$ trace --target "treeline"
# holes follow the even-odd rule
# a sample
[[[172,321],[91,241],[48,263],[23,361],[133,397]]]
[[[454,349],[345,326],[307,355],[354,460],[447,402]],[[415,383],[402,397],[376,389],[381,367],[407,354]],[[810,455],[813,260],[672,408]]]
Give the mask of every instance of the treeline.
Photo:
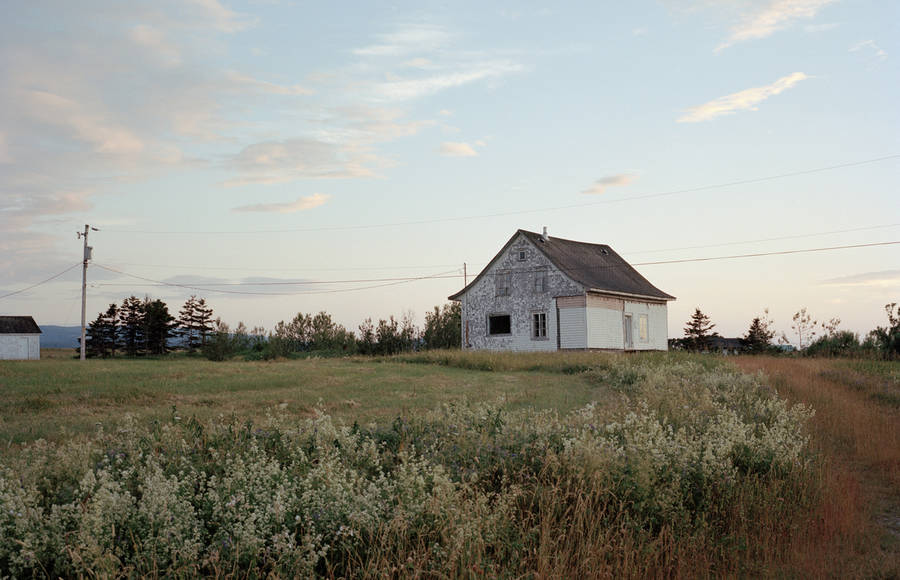
[[[459,303],[448,303],[426,314],[424,328],[417,327],[411,311],[398,318],[379,319],[377,323],[368,317],[354,332],[335,322],[330,314],[323,311],[316,314],[298,313],[292,320],[278,322],[270,333],[261,327],[247,328],[242,321],[233,329],[219,318],[213,319],[213,310],[203,299],[192,296],[186,301],[177,318],[171,315],[166,304],[162,300],[131,296],[123,301],[121,307],[113,303],[88,326],[86,341],[86,354],[91,357],[109,357],[121,354],[130,356],[163,355],[173,350],[199,352],[211,360],[225,360],[242,354],[245,358],[261,360],[295,356],[305,353],[336,354],[390,355],[424,349],[458,348],[461,340]]]
[[[88,357],[110,357],[120,353],[130,356],[148,355],[164,355],[172,349],[173,343],[193,351],[205,345],[214,328],[213,311],[203,299],[192,296],[187,300],[176,318],[170,314],[167,304],[159,299],[152,300],[148,297],[141,299],[133,295],[124,299],[121,305],[111,303],[105,312],[101,312],[87,327],[85,349]]]
[[[857,334],[840,328],[841,321],[838,317],[819,322],[803,307],[792,316],[790,339],[785,331],[776,339],[776,332],[767,310],[760,316],[754,318],[744,336],[738,339],[741,352],[752,354],[774,354],[794,351],[791,337],[796,340],[796,350],[807,356],[863,356],[896,359],[900,358],[900,307],[895,303],[888,303],[884,308],[888,321],[887,326],[879,326],[868,332],[863,339]],[[684,338],[670,339],[670,348],[678,350],[707,351],[714,350],[724,339],[712,329],[717,325],[697,307],[684,328]]]

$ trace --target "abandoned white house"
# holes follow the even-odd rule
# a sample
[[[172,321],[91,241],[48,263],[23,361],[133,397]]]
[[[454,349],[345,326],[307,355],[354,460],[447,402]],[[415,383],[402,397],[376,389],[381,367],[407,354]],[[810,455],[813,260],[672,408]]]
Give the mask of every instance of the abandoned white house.
[[[544,235],[519,229],[473,281],[448,299],[461,302],[463,348],[522,351],[573,349],[635,350],[667,350],[667,301],[676,299],[655,287],[607,245],[587,243],[548,237],[545,228]]]
[[[40,360],[40,338],[41,330],[31,316],[0,316],[0,360]]]

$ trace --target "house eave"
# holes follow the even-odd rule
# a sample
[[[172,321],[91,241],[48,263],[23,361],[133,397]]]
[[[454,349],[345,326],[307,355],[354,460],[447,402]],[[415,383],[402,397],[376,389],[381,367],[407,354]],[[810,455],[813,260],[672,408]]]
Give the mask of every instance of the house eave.
[[[594,288],[589,288],[585,291],[589,293],[598,294],[612,295],[620,297],[637,299],[639,300],[660,303],[667,303],[668,301],[672,301],[676,299],[674,296],[669,296],[665,297],[644,295]]]

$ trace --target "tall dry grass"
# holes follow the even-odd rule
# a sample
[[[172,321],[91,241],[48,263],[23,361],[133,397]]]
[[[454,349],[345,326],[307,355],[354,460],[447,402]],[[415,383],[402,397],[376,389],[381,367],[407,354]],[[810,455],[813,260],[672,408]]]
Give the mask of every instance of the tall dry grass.
[[[821,470],[821,495],[812,518],[792,543],[788,558],[796,570],[811,577],[900,577],[900,536],[897,529],[900,524],[900,411],[894,406],[883,404],[866,389],[860,387],[859,377],[851,382],[840,368],[843,362],[827,359],[805,359],[758,357],[737,358],[738,366],[748,372],[765,372],[783,397],[793,401],[807,403],[817,411],[810,423],[813,448],[824,458]]]

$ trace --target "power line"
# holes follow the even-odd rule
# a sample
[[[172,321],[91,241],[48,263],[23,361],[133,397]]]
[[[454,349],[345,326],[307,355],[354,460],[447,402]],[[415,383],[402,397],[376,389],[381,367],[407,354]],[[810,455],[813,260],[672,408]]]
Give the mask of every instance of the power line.
[[[455,270],[435,274],[412,277],[372,279],[342,280],[321,280],[302,282],[280,282],[258,283],[247,282],[214,284],[181,284],[162,281],[140,276],[99,264],[94,265],[115,273],[152,283],[153,285],[175,287],[203,292],[213,292],[242,295],[280,296],[327,294],[365,290],[425,280],[463,278],[462,274],[454,274]],[[858,248],[884,246],[900,244],[900,241],[871,243],[766,252],[732,255],[643,262],[613,266],[575,268],[568,268],[562,271],[575,271],[619,268],[654,265],[699,262],[806,253]],[[379,284],[361,287],[307,292],[258,292],[222,289],[213,287],[222,285],[239,286],[290,285],[352,283],[364,283],[367,282],[379,282]],[[516,273],[532,273],[546,270],[542,268],[528,268],[514,271]],[[111,286],[119,284],[99,284],[103,286]]]
[[[62,271],[42,281],[22,289],[5,294],[0,297],[2,299],[18,294],[22,293],[42,285],[51,281],[61,276],[71,270],[82,265],[82,262],[78,262]]]
[[[273,296],[282,296],[336,293],[369,289],[429,279],[453,278],[459,276],[449,275],[453,270],[436,274],[412,277],[396,278],[325,281],[249,283],[195,284],[181,284],[162,281],[136,275],[110,267],[94,263],[95,266],[106,270],[154,284],[154,285],[175,287],[205,292],[217,292],[229,294]],[[347,283],[363,283],[366,282],[386,282],[388,283],[362,287],[308,292],[254,292],[222,289],[211,287],[224,285],[237,286],[295,285]],[[102,286],[110,286],[113,284],[98,284]]]
[[[900,241],[892,241],[890,242],[884,242],[825,247],[808,249],[792,250],[757,253],[744,254],[725,256],[659,261],[639,263],[631,264],[635,266],[681,263],[688,262],[697,262],[743,258],[793,254],[856,248],[883,246],[900,244]]]
[[[673,251],[693,249],[699,249],[756,243],[774,241],[780,241],[792,239],[797,239],[835,234],[891,228],[900,226],[900,223],[888,224],[822,232],[815,233],[773,237],[750,240],[726,242],[715,244],[676,247],[667,249],[645,250],[630,252],[623,252],[632,255],[652,253],[658,253],[666,251]]]
[[[155,264],[116,262],[116,266],[127,266],[157,268],[166,268],[196,270],[231,271],[245,271],[269,272],[275,270],[280,272],[305,271],[369,271],[434,268],[446,268],[456,266],[454,264],[410,265],[382,266],[327,267],[311,266],[287,268],[277,267],[264,267],[208,266],[174,265],[170,264]]]
[[[134,234],[173,235],[234,235],[315,232],[372,229],[464,221],[571,209],[642,200],[763,182],[875,163],[900,158],[900,153],[875,158],[759,177],[682,189],[650,193],[634,196],[583,203],[496,213],[377,224],[363,224],[310,228],[273,229],[257,230],[220,230],[208,231],[190,230],[186,231],[160,230],[125,230],[105,229],[106,232]]]
[[[117,262],[115,266],[126,266],[196,270],[252,272],[252,271],[269,272],[276,270],[280,272],[337,271],[370,271],[441,268],[451,267],[455,264],[406,265],[380,266],[340,267],[322,267],[309,265],[304,267],[284,268],[267,267],[215,266],[202,266]],[[694,249],[701,249],[795,239],[799,239],[837,234],[893,228],[900,226],[900,223],[894,223],[802,234],[717,243],[633,251],[623,251],[622,254],[635,255],[656,253]],[[470,265],[483,265],[479,263],[469,262]]]

